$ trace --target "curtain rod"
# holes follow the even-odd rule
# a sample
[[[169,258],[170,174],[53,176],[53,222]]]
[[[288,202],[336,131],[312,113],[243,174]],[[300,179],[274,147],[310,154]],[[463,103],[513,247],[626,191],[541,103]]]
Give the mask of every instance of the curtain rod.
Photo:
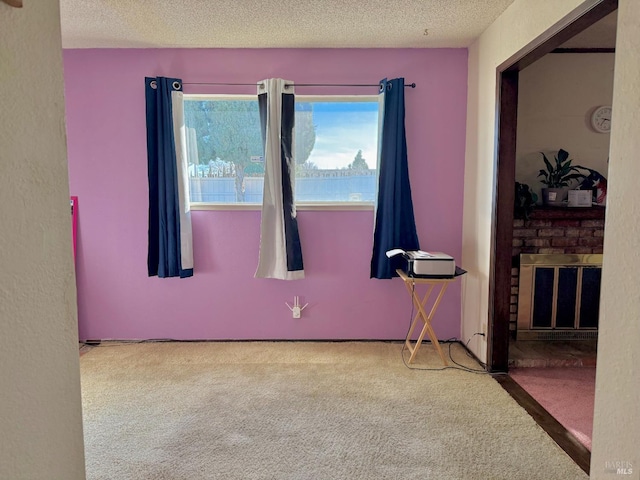
[[[293,86],[298,87],[379,87],[381,84],[293,84]],[[222,83],[200,82],[183,82],[183,85],[202,85],[225,86],[255,86],[259,83]],[[404,84],[404,87],[416,88],[416,83],[412,83],[410,84]],[[292,84],[286,84],[286,87],[292,86]]]

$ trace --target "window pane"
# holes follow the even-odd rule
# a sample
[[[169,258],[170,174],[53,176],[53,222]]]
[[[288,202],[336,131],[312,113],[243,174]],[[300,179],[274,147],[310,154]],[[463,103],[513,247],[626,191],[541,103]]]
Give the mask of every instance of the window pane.
[[[377,158],[378,103],[376,97],[348,97],[341,99],[319,100],[296,96],[295,128],[296,202],[374,202],[377,189],[376,178]],[[257,97],[209,97],[185,95],[185,121],[187,129],[191,202],[232,203],[262,203],[264,168]]]
[[[262,160],[263,152],[257,99],[249,100],[192,100],[185,98],[184,106],[185,114],[185,124],[187,128],[191,202],[239,203],[262,203],[262,178],[265,174]]]
[[[296,100],[296,201],[301,202],[374,202],[377,189],[376,180],[377,156],[378,104],[376,100],[368,101],[321,101],[307,102]],[[308,140],[304,142],[299,139],[300,132],[311,132],[306,126],[313,121],[314,143]]]

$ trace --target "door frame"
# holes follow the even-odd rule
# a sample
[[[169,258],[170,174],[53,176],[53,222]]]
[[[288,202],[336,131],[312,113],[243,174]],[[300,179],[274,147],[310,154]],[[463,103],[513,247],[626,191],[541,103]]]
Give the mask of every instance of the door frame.
[[[518,96],[518,77],[520,71],[541,58],[618,8],[618,0],[589,0],[566,16],[536,39],[515,54],[497,68],[497,123],[496,127],[497,143],[495,166],[495,182],[496,188],[494,196],[490,261],[489,296],[489,323],[487,349],[487,369],[491,372],[508,372],[508,362],[512,256],[514,188],[515,179],[517,118]]]

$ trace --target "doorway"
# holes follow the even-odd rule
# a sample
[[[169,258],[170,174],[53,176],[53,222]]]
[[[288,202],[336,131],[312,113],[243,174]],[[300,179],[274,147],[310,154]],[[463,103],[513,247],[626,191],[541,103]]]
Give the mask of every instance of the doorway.
[[[604,0],[568,18],[560,31],[542,39],[526,52],[516,56],[498,68],[499,82],[498,143],[496,185],[491,260],[489,341],[487,349],[488,369],[492,372],[505,372],[509,370],[510,344],[514,337],[512,329],[513,316],[514,234],[514,206],[515,196],[518,106],[521,75],[521,71],[555,50],[577,35],[617,10],[617,0]],[[591,452],[581,443],[572,440],[572,435],[567,435],[568,429],[557,421],[546,409],[523,388],[509,377],[503,377],[500,382],[566,452],[588,473]],[[592,358],[595,364],[595,348]]]
[[[488,343],[487,361],[489,372],[508,372],[510,329],[510,317],[514,208],[515,194],[514,189],[516,165],[516,146],[518,107],[519,72],[538,60],[617,9],[618,0],[603,0],[576,18],[567,20],[565,27],[554,35],[542,40],[527,53],[517,55],[498,68],[500,78],[497,175],[491,260],[490,317],[489,323],[490,339]]]

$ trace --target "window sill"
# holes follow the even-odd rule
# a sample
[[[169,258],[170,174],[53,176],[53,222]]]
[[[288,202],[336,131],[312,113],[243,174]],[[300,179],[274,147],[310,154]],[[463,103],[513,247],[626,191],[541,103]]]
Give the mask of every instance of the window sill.
[[[374,204],[367,202],[329,203],[315,202],[317,203],[300,203],[296,205],[296,211],[374,211]],[[215,211],[219,210],[228,211],[236,210],[245,211],[261,211],[261,205],[256,203],[236,204],[204,203],[195,202],[190,204],[191,211],[207,211],[211,210]]]

